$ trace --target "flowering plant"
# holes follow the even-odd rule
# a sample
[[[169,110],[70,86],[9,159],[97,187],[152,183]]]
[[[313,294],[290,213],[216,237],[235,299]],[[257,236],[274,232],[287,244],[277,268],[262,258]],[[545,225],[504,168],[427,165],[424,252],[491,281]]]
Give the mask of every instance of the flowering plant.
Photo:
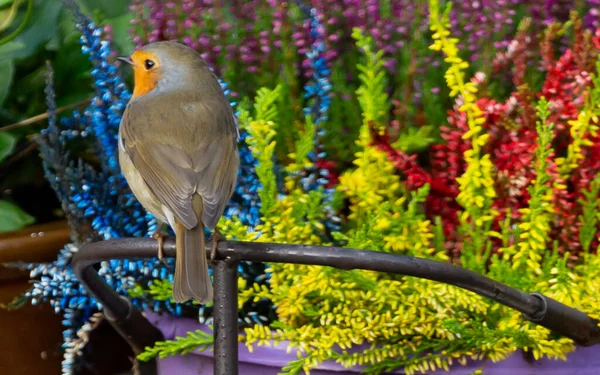
[[[490,3],[458,2],[454,8],[447,2],[366,1],[319,1],[288,3],[258,0],[235,6],[205,0],[132,1],[134,44],[174,38],[201,52],[218,75],[239,119],[241,168],[234,197],[218,228],[229,238],[247,241],[337,245],[417,256],[455,263],[522,290],[535,290],[599,318],[600,260],[596,254],[598,248],[600,172],[598,125],[600,90],[596,4],[591,2],[581,9],[582,20],[564,3],[507,1]],[[284,373],[297,374],[331,358],[346,366],[365,365],[367,373],[380,373],[403,367],[407,373],[430,371],[472,358],[499,360],[522,348],[536,357],[564,358],[574,347],[573,342],[527,322],[516,312],[457,288],[418,279],[361,271],[344,271],[324,267],[281,264],[265,265],[245,262],[239,266],[241,340],[251,347],[266,340],[286,340],[301,349],[301,357],[284,368]],[[49,127],[42,134],[40,144],[46,172],[73,226],[73,244],[66,247],[55,263],[30,266],[35,283],[27,295],[33,303],[48,302],[66,317],[64,373],[76,372],[81,363],[76,354],[86,342],[87,321],[101,308],[75,279],[69,261],[83,242],[149,234],[156,224],[130,193],[116,162],[116,137],[120,118],[130,94],[114,65],[106,31],[75,9],[83,53],[90,57],[96,95],[87,109],[60,120],[55,115],[52,74],[48,80]],[[174,265],[153,260],[103,262],[100,273],[117,292],[129,297],[136,306],[179,316],[200,316],[201,321],[211,324],[211,306],[172,303],[170,292]],[[208,336],[193,332],[187,337],[148,348],[141,359],[178,353],[209,345]],[[84,161],[73,152],[82,146],[94,152],[94,162]]]

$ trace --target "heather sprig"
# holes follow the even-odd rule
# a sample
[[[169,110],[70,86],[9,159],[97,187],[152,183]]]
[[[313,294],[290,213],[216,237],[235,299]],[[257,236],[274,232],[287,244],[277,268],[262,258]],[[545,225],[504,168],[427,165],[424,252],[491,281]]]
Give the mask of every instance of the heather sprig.
[[[598,318],[600,314],[600,259],[597,254],[600,156],[597,129],[599,82],[588,74],[600,44],[600,34],[585,33],[577,21],[565,27],[571,5],[553,6],[554,1],[459,2],[442,10],[441,1],[417,2],[398,0],[277,2],[272,0],[254,0],[241,4],[199,0],[133,0],[135,44],[165,39],[179,39],[199,52],[229,84],[221,83],[237,112],[240,125],[240,173],[232,201],[218,226],[228,238],[244,241],[346,246],[447,261],[447,257],[494,279],[527,291],[536,290]],[[563,358],[575,348],[573,342],[525,321],[520,314],[462,289],[418,279],[357,270],[345,271],[326,267],[242,262],[238,268],[240,320],[246,334],[240,339],[251,347],[266,340],[286,340],[302,351],[282,372],[292,374],[315,368],[321,361],[334,360],[346,367],[364,365],[367,373],[376,374],[402,368],[408,373],[434,372],[473,358],[500,361],[520,349],[539,357]],[[85,111],[60,120],[56,117],[52,84],[48,84],[49,127],[42,133],[40,149],[47,175],[73,227],[77,245],[65,246],[54,263],[28,266],[36,280],[27,296],[35,303],[47,302],[65,317],[65,373],[76,371],[81,340],[75,336],[92,328],[85,322],[101,308],[76,280],[69,263],[79,244],[90,240],[146,235],[155,225],[129,191],[116,163],[116,133],[128,92],[107,56],[113,53],[102,30],[77,14],[84,52],[90,56],[97,97]],[[212,307],[172,303],[173,260],[161,265],[154,260],[103,261],[98,271],[115,291],[130,298],[135,306],[179,316],[195,316],[210,325]],[[148,348],[142,359],[210,349],[213,337],[201,331]],[[97,169],[69,153],[72,141],[85,143],[101,162]],[[489,61],[498,49],[498,68],[512,68],[512,79],[500,80]],[[535,33],[551,21],[538,54]],[[345,214],[344,223],[331,208],[330,188],[335,189],[335,207]],[[532,16],[515,37],[511,33],[524,15]],[[567,42],[569,33],[574,34],[573,48],[554,52]],[[497,86],[513,92],[505,99]],[[576,259],[579,240],[585,253]]]
[[[137,359],[143,361],[147,361],[155,357],[163,358],[175,355],[184,355],[194,351],[203,351],[211,349],[214,341],[214,335],[201,330],[197,330],[192,332],[188,332],[186,336],[178,337],[173,340],[169,340],[157,342],[155,346],[145,348],[145,351],[137,356]]]
[[[593,241],[598,238],[598,224],[600,221],[600,174],[599,172],[590,184],[589,189],[582,189],[583,198],[578,201],[582,208],[582,213],[579,217],[579,221],[581,222],[581,227],[579,233],[579,237],[582,248],[585,253],[590,252],[590,247]]]
[[[362,50],[365,56],[364,63],[358,64],[360,85],[356,92],[357,97],[363,113],[363,126],[371,127],[380,134],[382,135],[388,122],[388,115],[390,110],[390,106],[387,93],[385,92],[386,86],[386,77],[383,69],[382,50],[374,51],[371,37],[362,33],[360,29],[354,28],[352,36],[356,41],[356,46]]]
[[[519,313],[455,288],[418,279],[398,277],[366,271],[345,271],[321,267],[278,264],[272,266],[271,287],[257,286],[242,292],[244,299],[271,299],[277,307],[279,321],[271,327],[256,325],[245,329],[244,341],[251,347],[266,340],[280,341],[285,340],[301,351],[300,357],[283,368],[285,375],[311,370],[324,360],[334,360],[347,367],[364,364],[366,372],[376,374],[401,368],[409,374],[446,368],[453,362],[464,364],[468,358],[489,358],[495,361],[502,360],[518,349],[530,350],[536,358],[546,357],[561,358],[574,349],[572,341],[565,338],[555,338],[547,329],[525,322]],[[399,193],[398,199],[380,203],[362,202],[365,212],[350,219],[352,228],[334,237],[349,247],[404,253],[446,261],[445,249],[432,248],[435,236],[420,206],[428,196],[428,187],[424,186],[408,198]],[[568,256],[561,257],[556,253],[548,257],[535,281],[535,287],[570,305],[578,306],[590,314],[598,314],[598,307],[585,301],[598,299],[592,294],[600,285],[597,281],[583,287],[582,269],[570,270],[567,265]],[[509,214],[505,219],[499,236],[508,256],[493,256],[490,275],[521,288],[532,288],[532,278],[522,278],[523,270],[512,269],[510,248],[520,251],[510,243],[527,241],[529,237],[515,235],[526,231],[523,225],[515,230]],[[553,133],[547,122],[548,101],[541,100],[538,108],[542,119],[538,124],[540,149],[536,155],[539,185],[532,185],[531,192],[543,201],[545,188],[549,186],[542,172],[546,172]],[[381,190],[368,175],[364,181],[359,173],[351,177],[348,173],[342,176],[341,185],[348,188],[346,181],[370,182],[353,188],[366,194]],[[357,163],[356,171],[378,164],[378,159],[365,159],[365,165]],[[369,154],[374,150],[369,143],[360,143]],[[353,317],[350,311],[362,311],[359,316]],[[575,294],[568,292],[575,289],[583,291]],[[536,206],[536,199],[532,198],[531,205]],[[360,305],[367,300],[369,307]],[[430,317],[438,324],[430,324]]]
[[[600,112],[600,79],[597,74],[593,74],[592,79],[593,85],[586,95],[585,104],[578,114],[576,119],[568,121],[569,129],[571,140],[568,145],[565,157],[556,158],[556,162],[560,177],[564,180],[570,177],[571,172],[578,167],[578,163],[586,158],[582,148],[587,148],[593,145],[590,137],[597,137],[599,128],[596,118]],[[596,71],[600,73],[600,62],[596,62]]]
[[[103,36],[102,29],[97,27],[70,2],[75,15],[77,28],[81,33],[82,52],[90,57],[92,64],[92,76],[97,95],[83,113],[76,112],[70,117],[58,120],[55,111],[54,94],[51,70],[46,90],[49,112],[49,125],[40,136],[40,147],[46,175],[57,195],[72,226],[75,245],[68,245],[60,253],[55,263],[27,265],[34,280],[32,289],[25,294],[33,304],[47,302],[58,312],[64,315],[64,346],[70,348],[75,344],[75,335],[90,315],[102,308],[77,280],[70,265],[72,255],[82,243],[103,239],[144,236],[154,231],[156,223],[151,215],[147,214],[132,194],[118,168],[117,157],[117,134],[121,116],[130,95],[109,57],[113,53],[110,44]],[[199,309],[191,304],[176,304],[165,296],[167,290],[157,288],[173,282],[174,260],[167,260],[166,264],[150,260],[114,260],[102,262],[98,271],[110,287],[119,294],[129,296],[136,307],[175,315],[198,315],[201,321],[210,319],[211,309],[204,306]],[[235,212],[235,204],[227,213],[234,214],[247,225],[255,224],[251,217],[258,215],[258,208],[252,204],[257,199],[252,196],[257,181],[254,174],[254,159],[243,145],[240,151],[241,160],[240,183],[237,187],[232,202],[241,204]],[[100,162],[99,169],[77,158],[71,151],[72,141],[87,146]],[[79,359],[72,350],[64,352],[63,373],[68,374],[78,371]],[[239,266],[240,275],[255,280],[257,275],[264,272],[264,266],[244,263]],[[253,315],[252,321],[268,320],[262,312]],[[257,304],[246,304],[247,309],[257,311]],[[263,304],[260,309],[269,313],[270,307]],[[230,94],[226,84],[222,83],[225,94]]]
[[[290,176],[286,180],[285,188],[289,191],[294,190],[301,182],[303,172],[313,170],[315,167],[314,163],[309,157],[314,147],[314,143],[316,131],[316,127],[312,120],[311,116],[307,116],[305,122],[304,131],[300,134],[298,139],[294,144],[294,152],[288,155],[291,160],[285,167],[285,171]],[[303,184],[305,191],[309,191],[312,186]]]
[[[271,90],[263,88],[258,91],[254,106],[255,113],[254,118],[250,118],[247,114],[242,115],[241,128],[249,133],[245,140],[257,161],[256,172],[258,178],[261,183],[261,187],[258,192],[261,203],[261,214],[268,215],[273,209],[277,196],[276,177],[273,172],[274,161],[273,156],[276,142],[273,140],[276,133],[275,123],[274,121],[277,117],[277,108],[275,104],[280,94],[280,87],[278,86]]]
[[[444,53],[446,61],[449,65],[445,75],[451,98],[459,95],[460,106],[459,110],[467,115],[468,130],[461,138],[470,141],[471,148],[464,152],[464,156],[466,167],[464,174],[457,179],[459,186],[459,193],[456,200],[465,210],[460,214],[461,228],[463,236],[464,246],[473,247],[463,253],[463,266],[468,267],[481,268],[485,259],[486,243],[489,230],[497,213],[492,208],[493,199],[497,196],[494,189],[493,168],[489,154],[485,154],[482,150],[489,138],[489,134],[484,134],[482,125],[486,122],[483,113],[476,103],[477,88],[475,82],[466,82],[465,73],[470,64],[460,58],[457,46],[458,40],[452,37],[449,28],[449,17],[451,9],[450,2],[442,12],[438,0],[430,0],[430,26],[432,33],[433,43],[430,48]],[[476,258],[470,260],[471,255]]]
[[[537,147],[534,161],[536,177],[528,189],[531,197],[527,208],[521,209],[521,222],[518,226],[521,231],[518,243],[518,248],[512,259],[512,270],[519,270],[531,278],[542,273],[541,265],[544,253],[546,249],[552,215],[554,209],[552,205],[553,192],[549,183],[551,176],[549,172],[550,166],[549,160],[553,153],[551,145],[553,138],[553,124],[547,122],[550,114],[549,103],[543,96],[538,103],[537,108],[539,120],[536,125],[536,129],[538,136]]]

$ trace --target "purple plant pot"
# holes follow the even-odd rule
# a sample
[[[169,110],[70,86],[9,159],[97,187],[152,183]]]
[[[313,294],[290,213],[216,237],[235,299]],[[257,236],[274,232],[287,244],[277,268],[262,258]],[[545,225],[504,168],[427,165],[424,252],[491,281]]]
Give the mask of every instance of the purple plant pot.
[[[451,367],[449,372],[438,370],[434,374],[457,375],[469,375],[478,369],[483,369],[485,375],[565,375],[569,374],[586,375],[600,375],[600,345],[591,347],[578,347],[577,350],[567,356],[567,361],[545,359],[529,362],[524,358],[521,352],[517,352],[500,362],[494,363],[490,361],[470,361],[465,367],[458,364]],[[245,345],[239,344],[239,374],[244,375],[277,375],[286,364],[298,358],[296,350],[286,351],[288,342],[282,342],[277,345],[254,347],[254,352],[250,353]],[[158,361],[159,374],[169,375],[173,374],[184,375],[188,374],[213,375],[213,351],[196,351],[185,355],[165,358]],[[160,315],[146,310],[145,315],[163,334],[166,340],[171,340],[178,336],[185,336],[187,332],[200,329],[207,332],[211,332],[209,328],[193,319],[177,318],[166,314]],[[354,375],[359,373],[363,367],[357,367],[350,369],[346,369],[331,360],[321,364],[317,370],[311,370],[311,374],[318,375]],[[397,371],[392,374],[404,374],[404,371]]]

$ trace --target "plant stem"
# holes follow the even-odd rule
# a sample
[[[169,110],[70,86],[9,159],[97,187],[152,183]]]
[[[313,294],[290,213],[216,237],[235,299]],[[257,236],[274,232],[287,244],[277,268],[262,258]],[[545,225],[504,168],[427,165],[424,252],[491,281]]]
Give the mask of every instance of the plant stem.
[[[0,132],[4,131],[8,131],[13,129],[30,125],[39,122],[48,118],[48,113],[43,113],[21,121],[0,128]],[[91,99],[85,99],[85,100],[65,106],[57,109],[56,112],[57,114],[62,112],[82,106],[90,103]]]
[[[0,45],[3,45],[7,43],[13,39],[21,33],[29,21],[31,17],[33,8],[33,0],[29,0],[28,5],[25,16],[23,20],[19,26],[11,33],[5,37],[1,39],[0,40]]]

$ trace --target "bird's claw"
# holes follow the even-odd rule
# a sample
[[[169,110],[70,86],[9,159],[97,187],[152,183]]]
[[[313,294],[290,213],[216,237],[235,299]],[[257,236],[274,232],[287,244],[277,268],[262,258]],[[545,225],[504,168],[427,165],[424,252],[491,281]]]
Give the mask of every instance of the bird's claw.
[[[166,265],[166,261],[164,257],[164,248],[163,250],[164,238],[168,236],[164,234],[163,234],[161,230],[163,225],[159,225],[155,231],[152,235],[152,238],[156,240],[158,243],[158,249],[157,256],[159,260],[162,263]]]
[[[214,262],[216,257],[216,253],[218,245],[218,242],[223,238],[218,230],[215,230],[212,235],[210,241],[211,241],[211,245],[210,258],[211,262]]]

